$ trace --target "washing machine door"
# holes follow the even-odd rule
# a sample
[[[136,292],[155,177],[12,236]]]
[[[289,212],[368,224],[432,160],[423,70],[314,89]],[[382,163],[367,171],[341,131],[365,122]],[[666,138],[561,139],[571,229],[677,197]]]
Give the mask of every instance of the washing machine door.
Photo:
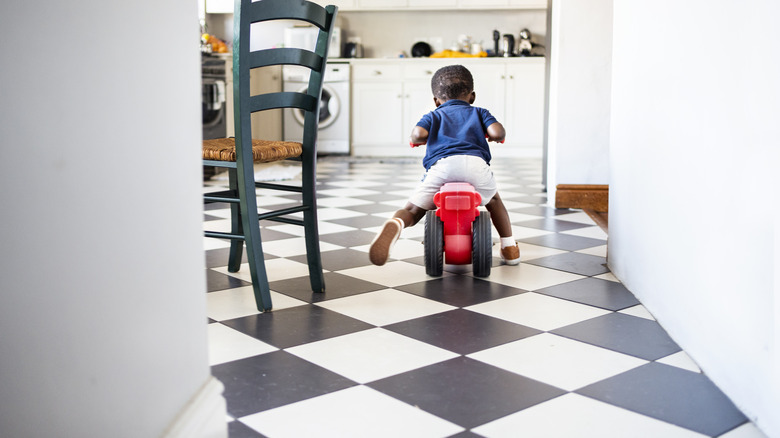
[[[319,121],[318,126],[320,130],[333,124],[339,116],[340,112],[340,103],[336,93],[331,87],[326,84],[323,84],[322,94],[319,113]],[[293,115],[296,122],[302,127],[304,123],[304,119],[305,111],[299,109],[293,110]],[[305,94],[307,91],[307,87],[305,86],[297,91]]]

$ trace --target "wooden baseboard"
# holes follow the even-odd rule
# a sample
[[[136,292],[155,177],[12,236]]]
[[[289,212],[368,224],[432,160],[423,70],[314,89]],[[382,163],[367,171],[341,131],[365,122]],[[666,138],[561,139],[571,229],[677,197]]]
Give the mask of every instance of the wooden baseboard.
[[[608,212],[609,189],[609,185],[582,185],[560,184],[556,186],[555,203],[556,208],[573,208],[587,210],[591,210],[601,213]]]

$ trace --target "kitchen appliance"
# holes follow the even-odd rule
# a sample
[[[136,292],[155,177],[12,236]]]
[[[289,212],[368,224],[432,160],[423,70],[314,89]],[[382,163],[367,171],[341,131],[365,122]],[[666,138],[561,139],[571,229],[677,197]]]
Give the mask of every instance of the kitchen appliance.
[[[531,56],[531,52],[533,48],[533,44],[531,40],[532,36],[530,31],[527,29],[522,29],[519,35],[517,51],[518,56]]]
[[[227,134],[226,80],[226,67],[224,59],[207,53],[202,53],[201,62],[202,83],[201,87],[202,95],[202,136],[204,140],[220,138],[225,138]],[[208,180],[217,173],[217,168],[210,166],[204,166],[203,171],[204,180]]]
[[[515,43],[514,36],[510,34],[504,34],[502,42],[502,53],[504,57],[509,57],[514,56],[514,51]]]
[[[346,63],[328,63],[325,70],[319,118],[319,127],[317,143],[317,154],[350,154],[350,65]],[[287,92],[296,91],[307,92],[309,69],[305,67],[286,65],[282,67],[283,91]],[[303,134],[303,110],[284,109],[283,114],[283,137],[285,141],[293,141],[300,142]]]
[[[307,50],[314,51],[319,29],[314,26],[295,26],[284,29],[284,47],[302,48]],[[338,27],[334,27],[329,46],[328,53],[328,58],[342,58],[342,30]]]
[[[227,118],[226,111],[226,68],[224,59],[206,54],[202,54],[202,60],[201,64],[202,74],[202,130],[203,140],[207,139],[222,138],[226,137],[226,122]]]
[[[411,53],[413,57],[429,57],[432,53],[432,48],[428,43],[424,42],[417,42],[412,46]]]
[[[348,41],[344,46],[344,50],[343,57],[348,58],[363,58],[363,49],[362,44],[358,41]]]

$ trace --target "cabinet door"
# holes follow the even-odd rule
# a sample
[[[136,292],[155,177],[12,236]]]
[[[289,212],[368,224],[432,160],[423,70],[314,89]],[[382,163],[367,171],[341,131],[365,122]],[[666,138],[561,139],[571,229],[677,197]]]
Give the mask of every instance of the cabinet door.
[[[407,0],[358,0],[358,7],[362,9],[385,9],[398,8],[405,9],[407,6]]]
[[[537,63],[511,64],[507,66],[507,100],[506,104],[507,120],[511,124],[513,131],[511,139],[508,128],[507,142],[514,146],[530,149],[542,148],[544,123],[544,100],[545,66],[543,62]]]
[[[403,134],[402,141],[407,144],[412,130],[423,115],[428,113],[436,108],[434,102],[429,80],[410,80],[404,82],[404,124],[402,134]]]
[[[335,5],[341,10],[353,10],[357,9],[356,0],[311,0],[322,6]]]
[[[353,86],[353,111],[352,115],[353,147],[356,155],[363,155],[360,146],[397,146],[401,138],[401,129],[403,121],[402,114],[403,109],[402,100],[402,82],[356,82]]]
[[[205,9],[207,13],[228,13],[232,14],[234,11],[234,0],[206,0]]]
[[[282,132],[283,114],[282,109],[273,109],[254,113],[251,117],[252,134],[253,138],[275,141],[282,140]],[[269,93],[282,91],[281,66],[278,65],[252,69],[250,73],[250,92],[252,95]]]
[[[410,8],[421,9],[430,9],[450,7],[457,7],[457,0],[408,0],[408,5]]]
[[[509,132],[510,128],[507,123],[506,119],[505,104],[506,99],[505,68],[503,61],[483,61],[479,63],[464,64],[471,72],[474,79],[474,90],[476,94],[474,106],[481,107],[487,109]]]
[[[547,9],[547,0],[509,0],[509,6],[514,8],[537,9]]]

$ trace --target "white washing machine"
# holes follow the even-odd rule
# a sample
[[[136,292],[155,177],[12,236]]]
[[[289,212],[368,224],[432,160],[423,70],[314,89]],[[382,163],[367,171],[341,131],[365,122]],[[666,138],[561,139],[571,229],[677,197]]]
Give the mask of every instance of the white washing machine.
[[[320,110],[317,146],[318,154],[350,154],[350,116],[349,112],[350,104],[350,65],[346,63],[327,63],[323,84],[322,99]],[[307,84],[310,70],[305,67],[284,65],[282,69],[283,85],[283,90],[287,92],[306,92]],[[284,109],[283,120],[283,136],[285,141],[302,141],[303,131],[303,110]]]

